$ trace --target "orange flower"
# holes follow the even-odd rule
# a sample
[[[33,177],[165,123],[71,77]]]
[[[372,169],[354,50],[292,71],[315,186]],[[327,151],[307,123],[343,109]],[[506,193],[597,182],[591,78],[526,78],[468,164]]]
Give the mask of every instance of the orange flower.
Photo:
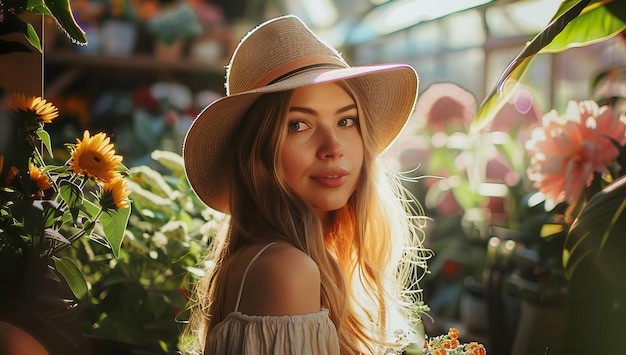
[[[103,133],[99,133],[91,137],[87,130],[84,132],[82,141],[77,138],[77,145],[73,148],[71,153],[70,170],[96,179],[106,183],[110,182],[115,178],[120,175],[115,169],[122,162],[122,157],[115,154],[114,146],[110,143],[110,138]]]
[[[459,335],[459,330],[456,328],[449,328],[448,335],[453,339],[457,339]]]
[[[129,196],[130,192],[128,188],[126,180],[122,176],[118,176],[110,182],[103,185],[101,193],[101,197],[100,202],[103,210],[107,210],[127,208],[129,207],[129,202],[125,199]]]
[[[472,343],[468,344],[467,349],[469,351],[469,355],[486,355],[486,350],[484,346],[475,342],[470,342]]]
[[[28,97],[21,93],[12,92],[8,99],[9,108],[13,111],[19,113],[26,113],[26,123],[28,128],[36,124],[43,123],[51,123],[58,115],[58,108],[51,103],[40,97],[32,96]]]
[[[566,116],[562,117],[553,111],[543,116],[542,126],[534,129],[531,138],[526,144],[526,148],[531,155],[531,165],[528,170],[528,175],[530,179],[541,192],[556,203],[564,201],[575,203],[580,197],[585,189],[592,181],[594,172],[608,173],[607,164],[619,156],[618,150],[606,135],[614,134],[604,131],[610,129],[623,136],[626,125],[624,121],[607,112],[608,108],[598,108],[597,104],[583,101],[579,103],[570,102]],[[614,117],[615,121],[610,121],[610,117]],[[625,138],[620,137],[619,142]]]
[[[42,196],[44,191],[52,187],[48,179],[48,176],[45,174],[38,168],[33,165],[29,165],[29,174],[31,182],[31,194],[37,196]]]

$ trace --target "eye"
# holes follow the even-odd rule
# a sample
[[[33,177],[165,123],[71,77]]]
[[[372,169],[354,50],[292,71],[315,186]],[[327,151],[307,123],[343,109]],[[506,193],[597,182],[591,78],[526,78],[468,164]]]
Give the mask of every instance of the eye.
[[[338,126],[347,127],[353,126],[358,124],[358,122],[357,118],[353,117],[349,117],[339,120],[338,125]]]
[[[305,123],[307,122],[301,121],[293,120],[288,122],[288,130],[291,132],[300,132],[305,130],[309,128],[309,125]]]

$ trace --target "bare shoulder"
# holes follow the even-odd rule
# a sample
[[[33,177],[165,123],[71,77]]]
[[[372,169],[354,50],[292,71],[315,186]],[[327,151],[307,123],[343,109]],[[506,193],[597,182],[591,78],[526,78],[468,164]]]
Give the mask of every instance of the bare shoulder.
[[[318,266],[307,254],[288,244],[282,242],[271,246],[253,263],[246,278],[239,310],[243,313],[253,315],[290,315],[314,313],[320,311],[320,274]]]

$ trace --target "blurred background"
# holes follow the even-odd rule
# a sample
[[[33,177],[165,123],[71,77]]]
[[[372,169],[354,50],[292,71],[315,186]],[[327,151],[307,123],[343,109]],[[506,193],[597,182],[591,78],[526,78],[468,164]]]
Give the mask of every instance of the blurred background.
[[[531,129],[550,109],[565,110],[568,100],[582,100],[603,95],[612,90],[623,90],[624,74],[601,75],[626,65],[626,53],[623,36],[554,54],[539,54],[534,60],[517,95],[477,138],[468,136],[469,125],[483,99],[489,93],[508,64],[551,19],[559,5],[559,0],[184,0],[70,0],[74,15],[90,41],[85,47],[72,44],[51,19],[44,20],[43,97],[57,105],[61,115],[48,129],[56,145],[72,142],[85,129],[108,132],[128,167],[148,166],[170,179],[181,177],[155,163],[154,151],[180,152],[184,133],[201,109],[224,94],[224,69],[239,39],[256,24],[275,16],[292,12],[304,19],[316,33],[340,50],[351,65],[397,62],[413,64],[420,76],[420,97],[410,124],[386,154],[407,175],[418,179],[406,185],[418,198],[431,220],[424,244],[436,253],[429,262],[430,272],[421,280],[425,302],[431,309],[423,318],[426,334],[443,334],[451,325],[460,329],[462,339],[482,342],[491,354],[542,354],[547,346],[557,354],[562,345],[567,287],[561,265],[563,234],[541,239],[539,229],[549,216],[525,174],[530,162],[523,147]],[[177,348],[177,325],[157,334],[141,324],[132,325],[110,311],[86,312],[85,325],[99,336],[171,352]],[[115,264],[132,263],[132,255],[151,249],[150,242],[162,247],[168,241],[151,239],[176,232],[198,237],[208,235],[206,223],[198,222],[193,230],[177,226],[173,215],[186,207],[166,209],[180,202],[162,201],[162,212],[153,212],[152,227],[146,227],[143,217],[134,216],[124,247],[128,254]],[[167,258],[153,255],[151,262],[160,260],[152,276],[141,276],[135,282],[148,290],[168,266],[185,259],[184,268],[172,271],[179,275],[199,261],[207,237],[195,238],[194,257],[189,257],[189,240],[180,243],[180,249],[164,248]],[[171,295],[160,292],[122,294],[113,308],[130,308],[142,306],[118,306],[131,298],[153,297],[164,302],[162,309],[153,310],[153,331],[172,318],[166,309],[175,303]],[[190,215],[189,219],[219,219],[210,213]],[[94,293],[94,303],[104,305],[107,295]],[[170,288],[184,296],[182,280]],[[129,279],[128,271],[114,280]],[[533,338],[541,347],[530,348]],[[92,263],[90,273],[98,269]]]

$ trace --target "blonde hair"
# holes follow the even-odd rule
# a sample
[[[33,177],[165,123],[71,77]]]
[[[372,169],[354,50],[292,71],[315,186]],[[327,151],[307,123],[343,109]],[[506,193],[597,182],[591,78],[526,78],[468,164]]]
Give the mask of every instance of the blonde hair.
[[[226,269],[231,256],[244,245],[259,240],[284,240],[306,253],[318,264],[321,278],[321,305],[326,308],[337,330],[342,354],[365,353],[377,354],[389,350],[397,350],[403,346],[394,342],[390,319],[394,314],[405,321],[404,330],[408,332],[420,316],[412,309],[422,296],[417,282],[426,267],[427,251],[422,247],[424,218],[418,204],[409,204],[414,200],[402,185],[398,174],[391,173],[381,164],[374,147],[380,146],[376,140],[376,133],[369,130],[372,118],[357,81],[337,82],[354,98],[357,108],[364,148],[364,163],[357,189],[344,207],[332,213],[326,235],[319,219],[313,209],[293,193],[286,182],[280,162],[280,153],[286,130],[286,116],[291,92],[267,94],[259,98],[247,113],[245,123],[241,125],[238,135],[242,143],[234,152],[231,160],[230,221],[228,230],[215,240],[215,266],[196,284],[193,308],[186,332],[195,338],[196,351],[202,353],[207,333],[227,315],[228,310],[223,309],[224,279],[220,274]]]

